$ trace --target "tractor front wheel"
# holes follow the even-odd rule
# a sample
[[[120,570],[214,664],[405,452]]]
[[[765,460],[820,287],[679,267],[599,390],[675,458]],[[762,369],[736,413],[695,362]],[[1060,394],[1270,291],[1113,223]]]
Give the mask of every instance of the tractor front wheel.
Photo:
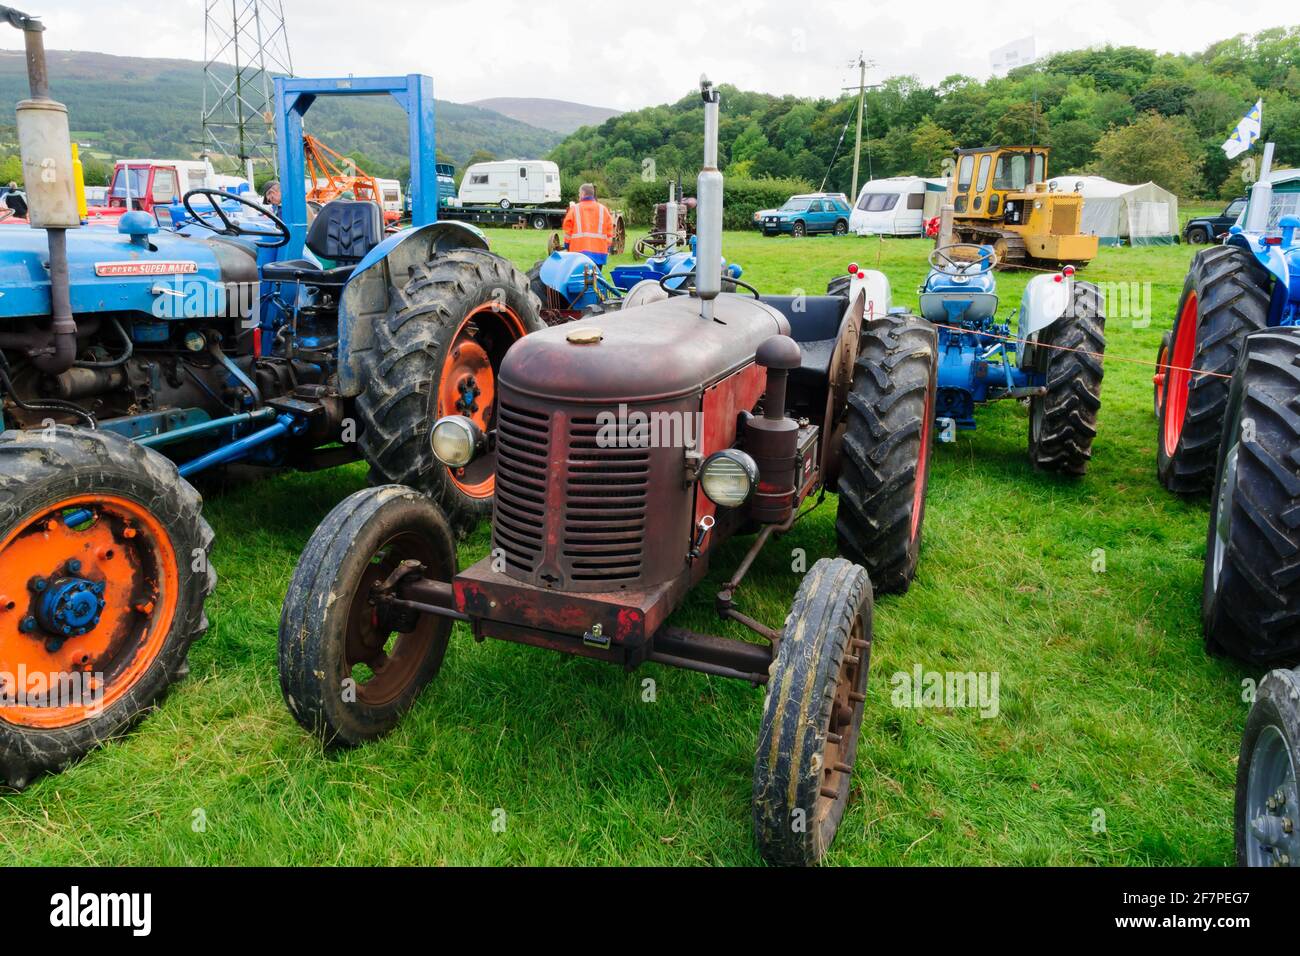
[[[297,721],[329,746],[354,746],[387,734],[440,669],[451,631],[451,619],[431,614],[404,614],[376,603],[372,595],[409,561],[419,563],[422,576],[449,584],[456,572],[456,554],[452,530],[441,510],[417,490],[390,484],[357,492],[335,507],[313,535],[298,562],[283,606],[279,634],[279,675],[284,700]]]
[[[1218,246],[1200,251],[1192,260],[1174,323],[1157,433],[1157,473],[1160,481],[1171,493],[1190,494],[1205,492],[1213,482],[1230,383],[1244,336],[1267,326],[1270,298],[1269,279],[1247,251],[1231,246]]]
[[[1300,531],[1292,517],[1300,512],[1300,468],[1294,454],[1300,443],[1300,421],[1292,410],[1300,385],[1300,329],[1275,329],[1246,336],[1230,391],[1211,508],[1203,581],[1202,616],[1206,647],[1260,667],[1300,662],[1300,582],[1295,573],[1295,555],[1300,552]]]
[[[847,402],[838,489],[836,528],[840,554],[868,569],[878,593],[906,592],[918,563],[933,434],[938,349],[936,329],[928,322],[910,314],[894,313],[864,318],[859,349]]]
[[[1030,399],[1029,458],[1036,469],[1071,475],[1084,475],[1095,437],[1103,374],[1102,355],[1105,348],[1103,303],[1099,291],[1090,283],[1074,281],[1072,285],[1070,303],[1064,315],[1039,333],[1036,345],[1038,360],[1046,373],[1046,393]]]
[[[543,326],[538,299],[530,293],[527,280],[505,259],[484,250],[463,248],[438,255],[423,266],[415,268],[386,313],[375,320],[373,348],[358,352],[364,390],[355,403],[362,428],[358,442],[376,484],[404,484],[423,490],[445,510],[456,532],[466,533],[489,513],[494,490],[495,454],[489,452],[463,468],[451,470],[434,459],[428,436],[438,417],[461,414],[472,419],[485,434],[495,429],[497,371],[510,344]]]
[[[1297,769],[1300,765],[1300,675],[1291,670],[1275,670],[1266,675],[1261,683],[1247,719],[1238,759],[1235,799],[1235,839],[1238,866],[1300,866],[1300,831],[1293,824],[1300,815],[1300,794],[1297,787]]]
[[[201,516],[201,498],[164,457],[116,434],[59,426],[37,431],[0,433],[0,689],[0,781],[21,789],[38,774],[63,768],[102,742],[121,735],[159,700],[168,687],[188,672],[188,648],[208,627],[203,607],[217,580],[208,558],[214,534]]]
[[[873,592],[866,570],[842,558],[817,560],[800,585],[770,670],[754,770],[752,806],[756,839],[763,858],[771,864],[805,866],[818,864],[832,842],[847,807],[863,715],[871,649]]]

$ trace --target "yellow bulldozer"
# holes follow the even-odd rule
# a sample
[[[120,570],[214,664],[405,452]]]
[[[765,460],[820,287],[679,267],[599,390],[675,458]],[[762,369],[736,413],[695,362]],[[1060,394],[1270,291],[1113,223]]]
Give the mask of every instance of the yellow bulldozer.
[[[1036,146],[1000,146],[955,150],[956,170],[950,181],[949,201],[953,204],[953,239],[958,242],[992,245],[1001,264],[1057,268],[1067,263],[1081,268],[1098,254],[1098,237],[1081,233],[1083,198],[1079,193],[1051,190],[1046,181],[1049,148]]]

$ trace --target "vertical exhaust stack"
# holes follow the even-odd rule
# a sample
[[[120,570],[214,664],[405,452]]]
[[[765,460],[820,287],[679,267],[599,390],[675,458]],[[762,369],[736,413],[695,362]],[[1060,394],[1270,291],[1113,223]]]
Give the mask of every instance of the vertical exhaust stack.
[[[28,350],[28,358],[39,371],[56,376],[72,366],[76,350],[76,326],[71,312],[66,230],[81,225],[76,198],[71,144],[66,106],[50,98],[42,25],[38,19],[6,6],[0,6],[0,19],[24,32],[30,98],[17,104],[16,121],[28,207],[29,225],[47,230],[51,310],[48,320],[38,322],[39,338]]]
[[[701,304],[701,316],[707,320],[713,319],[714,300],[721,290],[721,273],[723,210],[723,175],[717,167],[718,160],[719,109],[720,95],[707,78],[702,76],[700,82],[701,95],[705,105],[704,144],[704,163],[697,180],[696,288]]]
[[[1269,142],[1265,144],[1262,161],[1257,179],[1251,188],[1251,198],[1247,220],[1243,224],[1245,231],[1260,235],[1264,234],[1267,230],[1273,190],[1269,180],[1274,152],[1274,143]]]

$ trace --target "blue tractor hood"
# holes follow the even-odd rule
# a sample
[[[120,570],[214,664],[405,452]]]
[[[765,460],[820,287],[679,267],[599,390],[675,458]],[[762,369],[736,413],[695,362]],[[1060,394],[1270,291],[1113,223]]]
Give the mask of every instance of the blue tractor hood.
[[[152,232],[140,231],[130,235],[108,226],[92,226],[69,230],[67,237],[72,313],[78,315],[112,312],[131,312],[157,316],[194,317],[225,314],[226,282],[256,280],[256,259],[248,245],[217,238],[191,238],[157,230],[156,224]],[[47,235],[43,229],[14,225],[0,227],[0,319],[43,316],[50,314]],[[145,229],[142,219],[124,223],[122,228]],[[152,225],[152,219],[142,212],[123,215],[141,217]],[[162,300],[170,300],[165,309],[156,305]]]

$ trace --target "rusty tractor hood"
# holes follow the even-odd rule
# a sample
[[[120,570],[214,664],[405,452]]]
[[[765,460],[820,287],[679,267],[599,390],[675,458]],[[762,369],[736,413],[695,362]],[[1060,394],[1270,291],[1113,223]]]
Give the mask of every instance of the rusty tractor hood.
[[[642,402],[667,400],[696,392],[752,362],[758,345],[774,334],[789,334],[789,323],[779,311],[747,295],[724,293],[716,298],[715,318],[711,321],[701,318],[698,298],[679,296],[542,330],[517,341],[504,357],[499,376],[501,384],[523,394],[566,402]]]

